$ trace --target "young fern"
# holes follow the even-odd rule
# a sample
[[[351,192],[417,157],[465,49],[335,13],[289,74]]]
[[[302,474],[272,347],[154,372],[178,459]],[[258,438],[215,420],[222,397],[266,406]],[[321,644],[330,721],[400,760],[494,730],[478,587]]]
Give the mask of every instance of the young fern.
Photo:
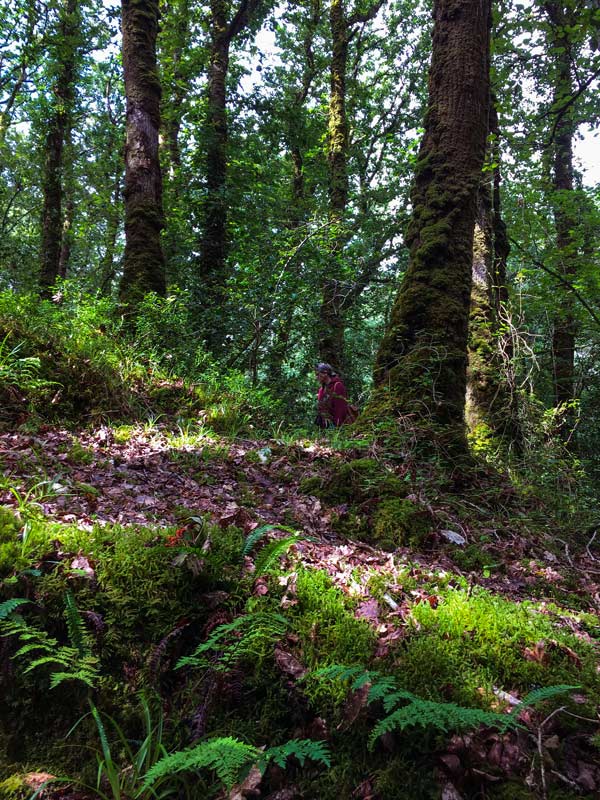
[[[30,601],[26,599],[22,598],[13,598],[0,603],[0,620],[8,619],[21,605],[29,603]]]
[[[307,758],[330,767],[330,756],[327,746],[322,742],[310,740],[291,740],[283,745],[263,750],[230,737],[209,740],[186,750],[176,752],[164,757],[149,770],[144,779],[142,792],[152,786],[157,780],[179,772],[206,768],[213,771],[228,790],[237,782],[243,779],[253,765],[257,765],[263,774],[271,760],[284,769],[289,758],[294,755],[303,766]]]
[[[264,774],[268,762],[272,761],[282,768],[285,768],[288,759],[292,756],[296,758],[300,763],[302,767],[307,759],[323,764],[329,768],[331,765],[331,757],[327,745],[322,741],[293,739],[283,745],[270,748],[266,751],[258,763],[259,767]]]
[[[245,541],[242,553],[243,556],[248,556],[256,544],[270,531],[275,529],[275,525],[267,524],[258,527],[250,532]]]
[[[67,627],[70,641],[72,646],[78,653],[81,659],[91,655],[91,640],[80,613],[77,608],[73,594],[69,589],[65,595],[65,614]]]
[[[295,533],[294,529],[283,525],[277,525],[267,524],[261,526],[250,532],[245,541],[244,546],[242,551],[242,555],[246,556],[250,554],[256,544],[271,531],[275,530],[284,531],[290,533]]]
[[[167,755],[155,764],[144,777],[142,791],[148,789],[159,779],[184,771],[199,770],[205,768],[214,771],[222,783],[229,789],[236,783],[239,777],[246,768],[250,768],[262,755],[262,751],[255,747],[244,743],[231,737],[224,737],[207,741],[193,747]]]
[[[260,576],[271,570],[282,556],[285,555],[292,545],[296,544],[302,537],[298,533],[291,536],[270,542],[262,548],[255,558],[255,573],[256,577]]]
[[[93,688],[98,678],[98,659],[92,654],[90,640],[72,595],[69,591],[65,597],[65,612],[70,645],[60,645],[56,639],[43,630],[30,625],[21,617],[2,619],[0,623],[0,629],[5,636],[17,636],[21,645],[12,658],[17,659],[26,657],[30,659],[24,673],[29,673],[41,667],[51,665],[55,667],[50,676],[50,688],[55,688],[67,680],[75,680]]]
[[[384,734],[396,730],[403,730],[409,727],[419,726],[425,728],[436,728],[443,731],[457,731],[472,728],[484,725],[505,730],[518,724],[515,719],[510,716],[486,711],[481,709],[461,707],[453,703],[442,703],[424,700],[415,696],[407,705],[398,708],[378,722],[371,733],[369,739],[369,748],[373,748],[378,738]]]
[[[369,738],[369,747],[373,748],[377,739],[385,733],[414,726],[437,728],[444,731],[468,729],[483,725],[505,731],[511,728],[519,727],[518,715],[523,708],[532,706],[576,688],[575,686],[562,685],[546,687],[529,693],[508,715],[475,708],[467,708],[451,703],[443,703],[425,700],[397,686],[394,678],[375,671],[367,671],[358,666],[332,665],[311,673],[317,677],[329,680],[349,681],[351,690],[355,691],[369,684],[367,699],[368,704],[381,700],[387,716],[377,723]]]
[[[209,666],[219,670],[227,670],[234,664],[249,656],[261,656],[273,644],[285,634],[288,624],[287,619],[280,614],[261,612],[241,616],[230,623],[223,624],[213,630],[206,642],[200,644],[193,653],[180,659],[176,664],[176,668],[188,667],[205,668]]]

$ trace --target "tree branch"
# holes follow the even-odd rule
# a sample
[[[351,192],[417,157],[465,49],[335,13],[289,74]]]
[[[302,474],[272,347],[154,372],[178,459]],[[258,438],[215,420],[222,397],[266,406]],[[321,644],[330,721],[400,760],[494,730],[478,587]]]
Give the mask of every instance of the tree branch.
[[[556,279],[561,284],[570,290],[588,312],[600,329],[600,317],[570,281],[569,281],[559,273],[548,267],[543,263],[532,257],[519,242],[509,237],[509,241],[519,250],[526,255],[529,260],[537,267]]]

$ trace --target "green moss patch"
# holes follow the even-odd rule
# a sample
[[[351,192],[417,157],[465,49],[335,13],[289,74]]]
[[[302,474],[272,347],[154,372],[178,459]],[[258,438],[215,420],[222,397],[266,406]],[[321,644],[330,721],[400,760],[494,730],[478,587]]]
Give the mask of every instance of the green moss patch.
[[[332,504],[353,503],[382,497],[399,496],[405,495],[407,491],[406,483],[398,476],[375,459],[363,458],[335,464],[327,477],[314,476],[303,480],[300,485],[301,491],[307,494],[313,494]]]
[[[391,550],[399,546],[411,545],[417,547],[421,546],[432,529],[432,518],[426,509],[407,499],[397,498],[392,498],[383,501],[379,504],[374,515],[372,525],[372,539],[376,544],[384,549]]]

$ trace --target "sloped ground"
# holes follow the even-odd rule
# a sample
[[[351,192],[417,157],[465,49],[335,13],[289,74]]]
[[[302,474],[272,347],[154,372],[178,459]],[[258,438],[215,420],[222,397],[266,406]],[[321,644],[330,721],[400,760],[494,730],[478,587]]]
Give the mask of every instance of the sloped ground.
[[[184,512],[207,516],[222,526],[235,525],[247,534],[260,525],[269,524],[294,528],[313,539],[297,546],[306,562],[325,566],[339,560],[336,553],[382,566],[391,563],[389,553],[350,539],[336,532],[348,511],[348,503],[328,503],[302,490],[301,482],[308,477],[327,475],[330,463],[341,455],[325,442],[300,442],[292,445],[266,440],[230,440],[211,437],[187,443],[164,428],[133,428],[115,440],[115,433],[109,426],[78,433],[48,429],[34,435],[22,433],[0,433],[0,462],[7,487],[0,491],[0,503],[17,508],[21,499],[33,500],[47,517],[84,528],[99,523],[177,526]],[[396,560],[411,559],[428,567],[468,574],[471,581],[516,599],[534,596],[554,600],[558,592],[577,599],[592,612],[600,610],[600,538],[593,530],[575,546],[566,542],[552,524],[540,534],[539,520],[544,511],[536,510],[537,522],[526,517],[523,507],[507,501],[505,512],[493,517],[487,509],[477,509],[466,522],[443,494],[433,503],[416,483],[409,496],[432,516],[432,527],[420,552],[413,547],[395,547]],[[461,549],[483,537],[484,566],[472,571],[462,568]],[[365,453],[349,451],[341,456],[347,461]],[[459,534],[462,544],[453,543],[449,533]],[[378,502],[376,486],[369,506]],[[17,490],[18,497],[8,489],[9,484]]]
[[[376,636],[375,658],[394,660],[399,645],[423,624],[415,605],[434,609],[445,602],[444,591],[456,579],[469,587],[466,597],[476,585],[515,601],[533,598],[540,601],[535,613],[550,617],[554,625],[587,647],[595,648],[599,672],[600,551],[593,531],[586,532],[575,546],[549,526],[538,525],[544,510],[517,503],[508,488],[496,506],[496,516],[464,498],[457,504],[443,494],[427,493],[425,478],[416,479],[406,465],[393,468],[409,485],[409,497],[430,519],[428,531],[416,546],[398,546],[391,552],[343,535],[348,519],[354,520],[352,503],[321,499],[306,489],[306,478],[331,480],[332,463],[364,456],[364,451],[337,453],[325,442],[288,445],[273,441],[230,440],[170,433],[167,427],[120,429],[105,427],[77,433],[47,428],[33,435],[15,432],[0,434],[0,464],[5,478],[0,503],[18,509],[23,503],[36,503],[47,518],[91,530],[94,524],[144,525],[176,527],[175,539],[191,518],[207,515],[223,529],[234,525],[248,535],[259,526],[273,525],[269,537],[287,536],[291,528],[303,535],[288,554],[293,570],[282,582],[281,608],[295,604],[295,575],[301,567],[324,569],[337,587],[354,600],[355,616],[368,622]],[[459,798],[462,785],[477,777],[490,787],[519,775],[538,797],[550,797],[548,786],[556,785],[572,796],[594,797],[600,789],[600,765],[589,740],[595,729],[590,708],[599,709],[598,698],[575,694],[573,702],[582,706],[581,729],[559,738],[556,718],[524,713],[525,731],[508,735],[487,732],[449,738],[436,756],[443,799]],[[532,643],[519,654],[525,660],[542,667],[559,655],[577,673],[583,664],[580,654],[558,637]],[[293,682],[303,670],[302,654],[289,645],[279,651],[278,666]],[[364,696],[355,698],[344,711],[346,728],[364,711]],[[380,797],[372,780],[367,777],[351,796],[364,799]],[[497,688],[498,707],[518,702],[510,687]],[[366,527],[378,500],[375,487],[373,500],[358,503]],[[258,577],[253,589],[256,597],[271,592],[267,581]],[[301,794],[271,795],[293,799]],[[246,796],[262,796],[256,788]]]

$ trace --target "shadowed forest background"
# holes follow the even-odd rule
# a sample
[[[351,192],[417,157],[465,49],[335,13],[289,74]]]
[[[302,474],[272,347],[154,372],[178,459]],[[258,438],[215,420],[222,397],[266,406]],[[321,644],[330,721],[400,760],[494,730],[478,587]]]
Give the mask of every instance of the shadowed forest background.
[[[599,113],[600,7],[597,1],[410,0],[156,1],[1,0],[0,21],[0,798],[67,800],[144,798],[326,800],[593,798],[600,792],[600,549],[598,499],[600,472],[600,195],[591,153]],[[328,362],[341,374],[360,413],[355,423],[322,432],[314,426],[317,362]]]

